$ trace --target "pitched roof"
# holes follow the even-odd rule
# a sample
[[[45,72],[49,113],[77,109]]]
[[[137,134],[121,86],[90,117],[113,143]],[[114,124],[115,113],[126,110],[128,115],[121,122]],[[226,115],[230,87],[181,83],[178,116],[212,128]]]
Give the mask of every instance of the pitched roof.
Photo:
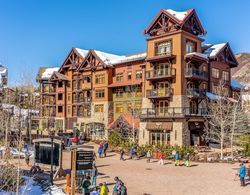
[[[59,67],[40,67],[38,72],[36,78],[37,81],[41,80],[45,80],[50,79],[51,75],[52,77],[53,72],[58,71],[59,69]]]
[[[228,43],[221,43],[219,44],[209,44],[205,45],[209,47],[208,48],[204,50],[203,54],[206,54],[209,58],[213,58],[217,56],[227,44]]]
[[[178,12],[171,9],[163,9],[170,14],[175,18],[181,22],[185,21],[183,20],[194,10],[187,10],[182,12]]]
[[[65,81],[69,80],[66,76],[56,71],[55,71],[51,77],[52,81],[53,79],[56,80],[65,80]],[[55,76],[57,78],[52,78]]]
[[[134,123],[134,127],[138,129],[140,125],[140,120],[137,118],[132,118],[134,117],[130,114],[121,114],[118,118],[111,123],[110,123],[108,127],[109,129],[114,128],[117,122],[119,122],[120,119],[121,121],[121,119],[125,121],[132,127],[133,127],[133,123]]]
[[[78,54],[82,56],[84,58],[85,58],[89,51],[90,50],[86,50],[78,48],[72,48],[76,50]]]
[[[123,57],[125,56],[121,56],[117,55],[104,52],[97,50],[93,50],[96,55],[102,60],[102,62],[109,66],[112,66],[112,60],[116,60],[122,57]]]

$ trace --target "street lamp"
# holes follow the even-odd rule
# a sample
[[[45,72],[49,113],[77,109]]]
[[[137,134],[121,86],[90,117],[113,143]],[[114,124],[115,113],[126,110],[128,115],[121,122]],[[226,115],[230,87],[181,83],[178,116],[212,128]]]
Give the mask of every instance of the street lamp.
[[[51,163],[50,178],[51,183],[53,186],[53,158],[54,160],[53,152],[54,138],[55,133],[54,128],[50,128],[49,129],[49,135],[50,133],[51,143]],[[50,119],[49,121],[49,127],[50,127]]]

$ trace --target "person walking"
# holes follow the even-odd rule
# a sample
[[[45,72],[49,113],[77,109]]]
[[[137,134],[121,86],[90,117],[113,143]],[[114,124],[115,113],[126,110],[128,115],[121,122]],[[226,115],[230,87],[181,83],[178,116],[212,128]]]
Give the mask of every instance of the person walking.
[[[104,157],[106,157],[108,146],[108,142],[105,141],[103,145],[103,151]]]
[[[239,175],[241,184],[241,186],[245,186],[245,180],[246,172],[246,168],[244,163],[241,163],[239,171]]]
[[[125,160],[124,157],[123,157],[125,152],[123,148],[120,150],[120,160],[124,160],[123,161]]]
[[[120,179],[116,176],[114,179],[116,183],[113,189],[113,195],[120,195],[121,187],[121,183],[122,183]]]
[[[93,164],[92,173],[92,187],[96,187],[96,181],[98,173],[98,172],[97,168],[95,164]]]
[[[147,159],[147,163],[150,163],[151,157],[152,157],[151,152],[152,151],[148,150],[146,155]]]
[[[161,165],[164,165],[163,154],[160,150],[159,153],[159,155],[158,156],[160,160],[157,162]]]
[[[27,165],[28,167],[29,165],[30,159],[30,155],[28,151],[28,149],[25,153],[25,161]]]
[[[186,167],[190,167],[190,153],[186,153],[188,154],[185,156],[185,162],[184,163]]]
[[[98,186],[100,186],[100,195],[108,195],[109,191],[108,187],[107,186],[106,182],[105,181],[102,185],[102,183]]]
[[[179,166],[180,161],[179,158],[179,154],[177,150],[174,157],[175,159],[175,166]]]
[[[91,186],[90,177],[88,176],[83,180],[82,185],[82,191],[83,195],[90,195],[90,188],[89,187]]]
[[[134,153],[134,149],[133,145],[130,149],[130,159],[133,159]]]
[[[127,189],[123,182],[121,182],[120,193],[120,195],[127,195]]]
[[[99,158],[102,158],[103,147],[104,146],[100,144],[98,150]]]

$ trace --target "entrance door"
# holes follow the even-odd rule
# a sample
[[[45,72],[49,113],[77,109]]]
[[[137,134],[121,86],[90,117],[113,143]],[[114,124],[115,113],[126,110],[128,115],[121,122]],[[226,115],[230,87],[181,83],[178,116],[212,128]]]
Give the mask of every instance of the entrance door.
[[[163,116],[166,114],[167,114],[168,108],[168,101],[158,101],[156,105],[156,111],[158,115]]]

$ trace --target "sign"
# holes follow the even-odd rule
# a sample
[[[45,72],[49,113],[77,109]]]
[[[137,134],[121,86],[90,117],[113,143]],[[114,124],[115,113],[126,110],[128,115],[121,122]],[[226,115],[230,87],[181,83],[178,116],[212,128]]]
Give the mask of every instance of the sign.
[[[94,154],[93,151],[77,151],[76,154],[76,170],[81,170],[92,169],[93,165]]]
[[[51,142],[49,141],[41,141],[39,142],[35,142],[35,161],[36,163],[40,163],[50,165],[51,163]],[[58,166],[59,166],[60,154],[61,149],[61,145],[57,143],[53,143],[53,165]]]

